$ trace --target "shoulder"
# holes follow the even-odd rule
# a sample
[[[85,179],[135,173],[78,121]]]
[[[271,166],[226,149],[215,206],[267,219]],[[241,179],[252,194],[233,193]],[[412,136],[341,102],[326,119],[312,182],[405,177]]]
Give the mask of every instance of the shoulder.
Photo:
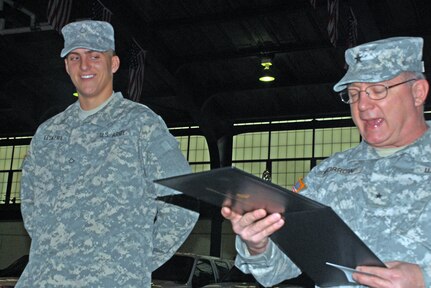
[[[162,122],[164,125],[164,122],[159,115],[146,105],[129,100],[130,99],[123,98],[121,94],[121,96],[116,99],[112,113],[113,118],[124,118],[128,121],[148,124],[153,122],[156,123]]]
[[[116,123],[132,131],[134,135],[139,135],[139,138],[146,140],[162,137],[163,138],[171,138],[167,125],[161,117],[146,105],[126,99],[121,96],[116,98],[109,112],[112,123]]]
[[[67,107],[65,110],[51,117],[40,124],[36,132],[36,134],[40,133],[42,131],[53,129],[61,129],[61,126],[64,125],[68,124],[69,120],[68,120],[76,110],[78,106],[77,102],[75,102]]]
[[[341,152],[337,152],[325,159],[313,168],[313,170],[324,170],[329,167],[341,165],[348,165],[348,163],[356,162],[361,159],[365,159],[369,157],[367,156],[368,150],[368,145],[363,142],[356,146]]]

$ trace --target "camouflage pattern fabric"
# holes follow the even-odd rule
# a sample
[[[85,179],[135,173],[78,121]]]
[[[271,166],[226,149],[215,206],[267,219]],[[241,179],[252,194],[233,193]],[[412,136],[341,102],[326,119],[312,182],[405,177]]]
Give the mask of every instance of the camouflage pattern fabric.
[[[423,37],[393,37],[363,44],[346,50],[345,57],[346,62],[349,66],[348,70],[344,77],[337,83],[333,87],[334,91],[339,92],[347,88],[348,84],[356,82],[368,82],[373,83],[380,82],[391,79],[405,71],[424,73],[424,64],[422,60]]]
[[[114,30],[110,22],[90,20],[83,20],[85,21],[72,22],[63,27],[61,31],[64,38],[64,47],[59,55],[63,58],[71,51],[78,48],[83,48],[95,51],[99,51],[102,52],[110,50],[115,51]]]
[[[386,157],[379,157],[374,148],[364,142],[352,149],[336,154],[317,165],[303,180],[307,187],[301,194],[316,200],[331,207],[383,262],[396,260],[419,264],[425,276],[425,287],[431,286],[431,153],[431,133],[430,129],[414,143]],[[271,285],[299,274],[299,270],[273,243],[266,253],[253,258],[246,254],[243,244],[237,239],[237,247],[240,253],[236,260],[236,264],[245,272],[252,272],[265,285]]]
[[[65,111],[43,123],[37,131],[31,143],[30,151],[23,164],[22,189],[22,213],[25,226],[32,240],[29,262],[16,287],[151,287],[151,272],[171,257],[189,235],[198,217],[198,213],[155,200],[157,196],[179,193],[152,183],[153,179],[188,173],[190,169],[180,150],[176,139],[171,135],[162,119],[146,106],[124,99],[121,93],[115,93],[112,100],[98,112],[81,121],[78,115],[80,110],[78,101],[71,105]]]

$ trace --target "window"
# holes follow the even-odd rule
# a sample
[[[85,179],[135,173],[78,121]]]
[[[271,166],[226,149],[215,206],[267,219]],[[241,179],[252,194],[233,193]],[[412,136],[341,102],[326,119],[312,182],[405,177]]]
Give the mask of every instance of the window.
[[[328,157],[336,152],[343,151],[350,148],[360,142],[360,135],[358,130],[354,127],[343,127],[345,128],[317,129],[315,131],[315,157]]]
[[[298,179],[305,176],[317,163],[333,154],[350,148],[356,145],[360,142],[360,136],[358,130],[353,126],[349,127],[323,128],[313,128],[318,121],[325,124],[331,121],[333,126],[334,121],[345,120],[344,118],[329,118],[327,119],[316,119],[314,123],[310,120],[301,120],[297,122],[291,121],[287,121],[283,124],[290,125],[297,123],[299,127],[311,127],[307,128],[280,129],[282,122],[264,123],[267,131],[245,133],[234,136],[233,143],[232,158],[232,162],[235,167],[246,171],[258,177],[262,177],[264,172],[270,172],[272,182],[288,189],[289,189],[296,183]],[[320,122],[318,126],[324,126]],[[276,130],[272,127],[278,127]]]
[[[209,151],[206,140],[204,136],[196,135],[189,136],[177,136],[176,138],[180,144],[180,148],[184,156],[187,160],[192,168],[192,172],[198,172],[210,170],[210,160]]]
[[[6,138],[0,139],[0,204],[12,204],[20,202],[20,192],[21,170],[21,166],[29,147],[30,137],[20,137],[18,138]]]
[[[259,160],[268,158],[269,132],[258,132],[254,133],[248,133],[239,135],[233,138],[233,145],[235,148],[232,152],[232,161],[247,160]]]
[[[282,131],[275,131],[271,133],[271,152],[270,159],[296,158],[308,158],[312,157],[313,153],[313,129],[308,129],[306,130]]]

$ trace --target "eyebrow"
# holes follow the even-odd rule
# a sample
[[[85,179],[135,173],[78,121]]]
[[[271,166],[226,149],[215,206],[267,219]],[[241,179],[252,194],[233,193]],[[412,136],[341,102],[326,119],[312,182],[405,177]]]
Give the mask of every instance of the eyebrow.
[[[360,88],[356,86],[351,86],[356,83],[360,83],[367,84],[367,86],[376,85],[383,85],[387,86],[391,84],[387,83],[390,80],[382,80],[384,81],[376,82],[357,82],[351,83],[347,85],[347,88],[353,87],[356,88]]]
[[[72,51],[67,55],[74,54],[78,55],[81,54],[89,54],[94,52],[103,53],[105,52],[102,51],[91,50],[87,50],[82,53],[80,53]]]

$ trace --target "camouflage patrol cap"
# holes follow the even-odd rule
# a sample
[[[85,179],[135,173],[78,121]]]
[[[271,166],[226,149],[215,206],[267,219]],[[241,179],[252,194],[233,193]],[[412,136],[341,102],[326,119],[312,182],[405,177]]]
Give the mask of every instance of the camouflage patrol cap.
[[[424,65],[422,59],[423,38],[419,37],[393,37],[363,44],[346,50],[345,55],[346,62],[349,66],[348,70],[344,77],[333,87],[334,91],[339,92],[345,89],[349,83],[358,82],[369,82],[374,83],[391,79],[403,72],[424,72]]]
[[[61,57],[64,57],[73,50],[79,48],[83,48],[102,52],[110,50],[115,50],[114,30],[111,24],[103,21],[86,20],[71,23],[63,27],[61,31],[64,38],[64,47],[61,52]]]

